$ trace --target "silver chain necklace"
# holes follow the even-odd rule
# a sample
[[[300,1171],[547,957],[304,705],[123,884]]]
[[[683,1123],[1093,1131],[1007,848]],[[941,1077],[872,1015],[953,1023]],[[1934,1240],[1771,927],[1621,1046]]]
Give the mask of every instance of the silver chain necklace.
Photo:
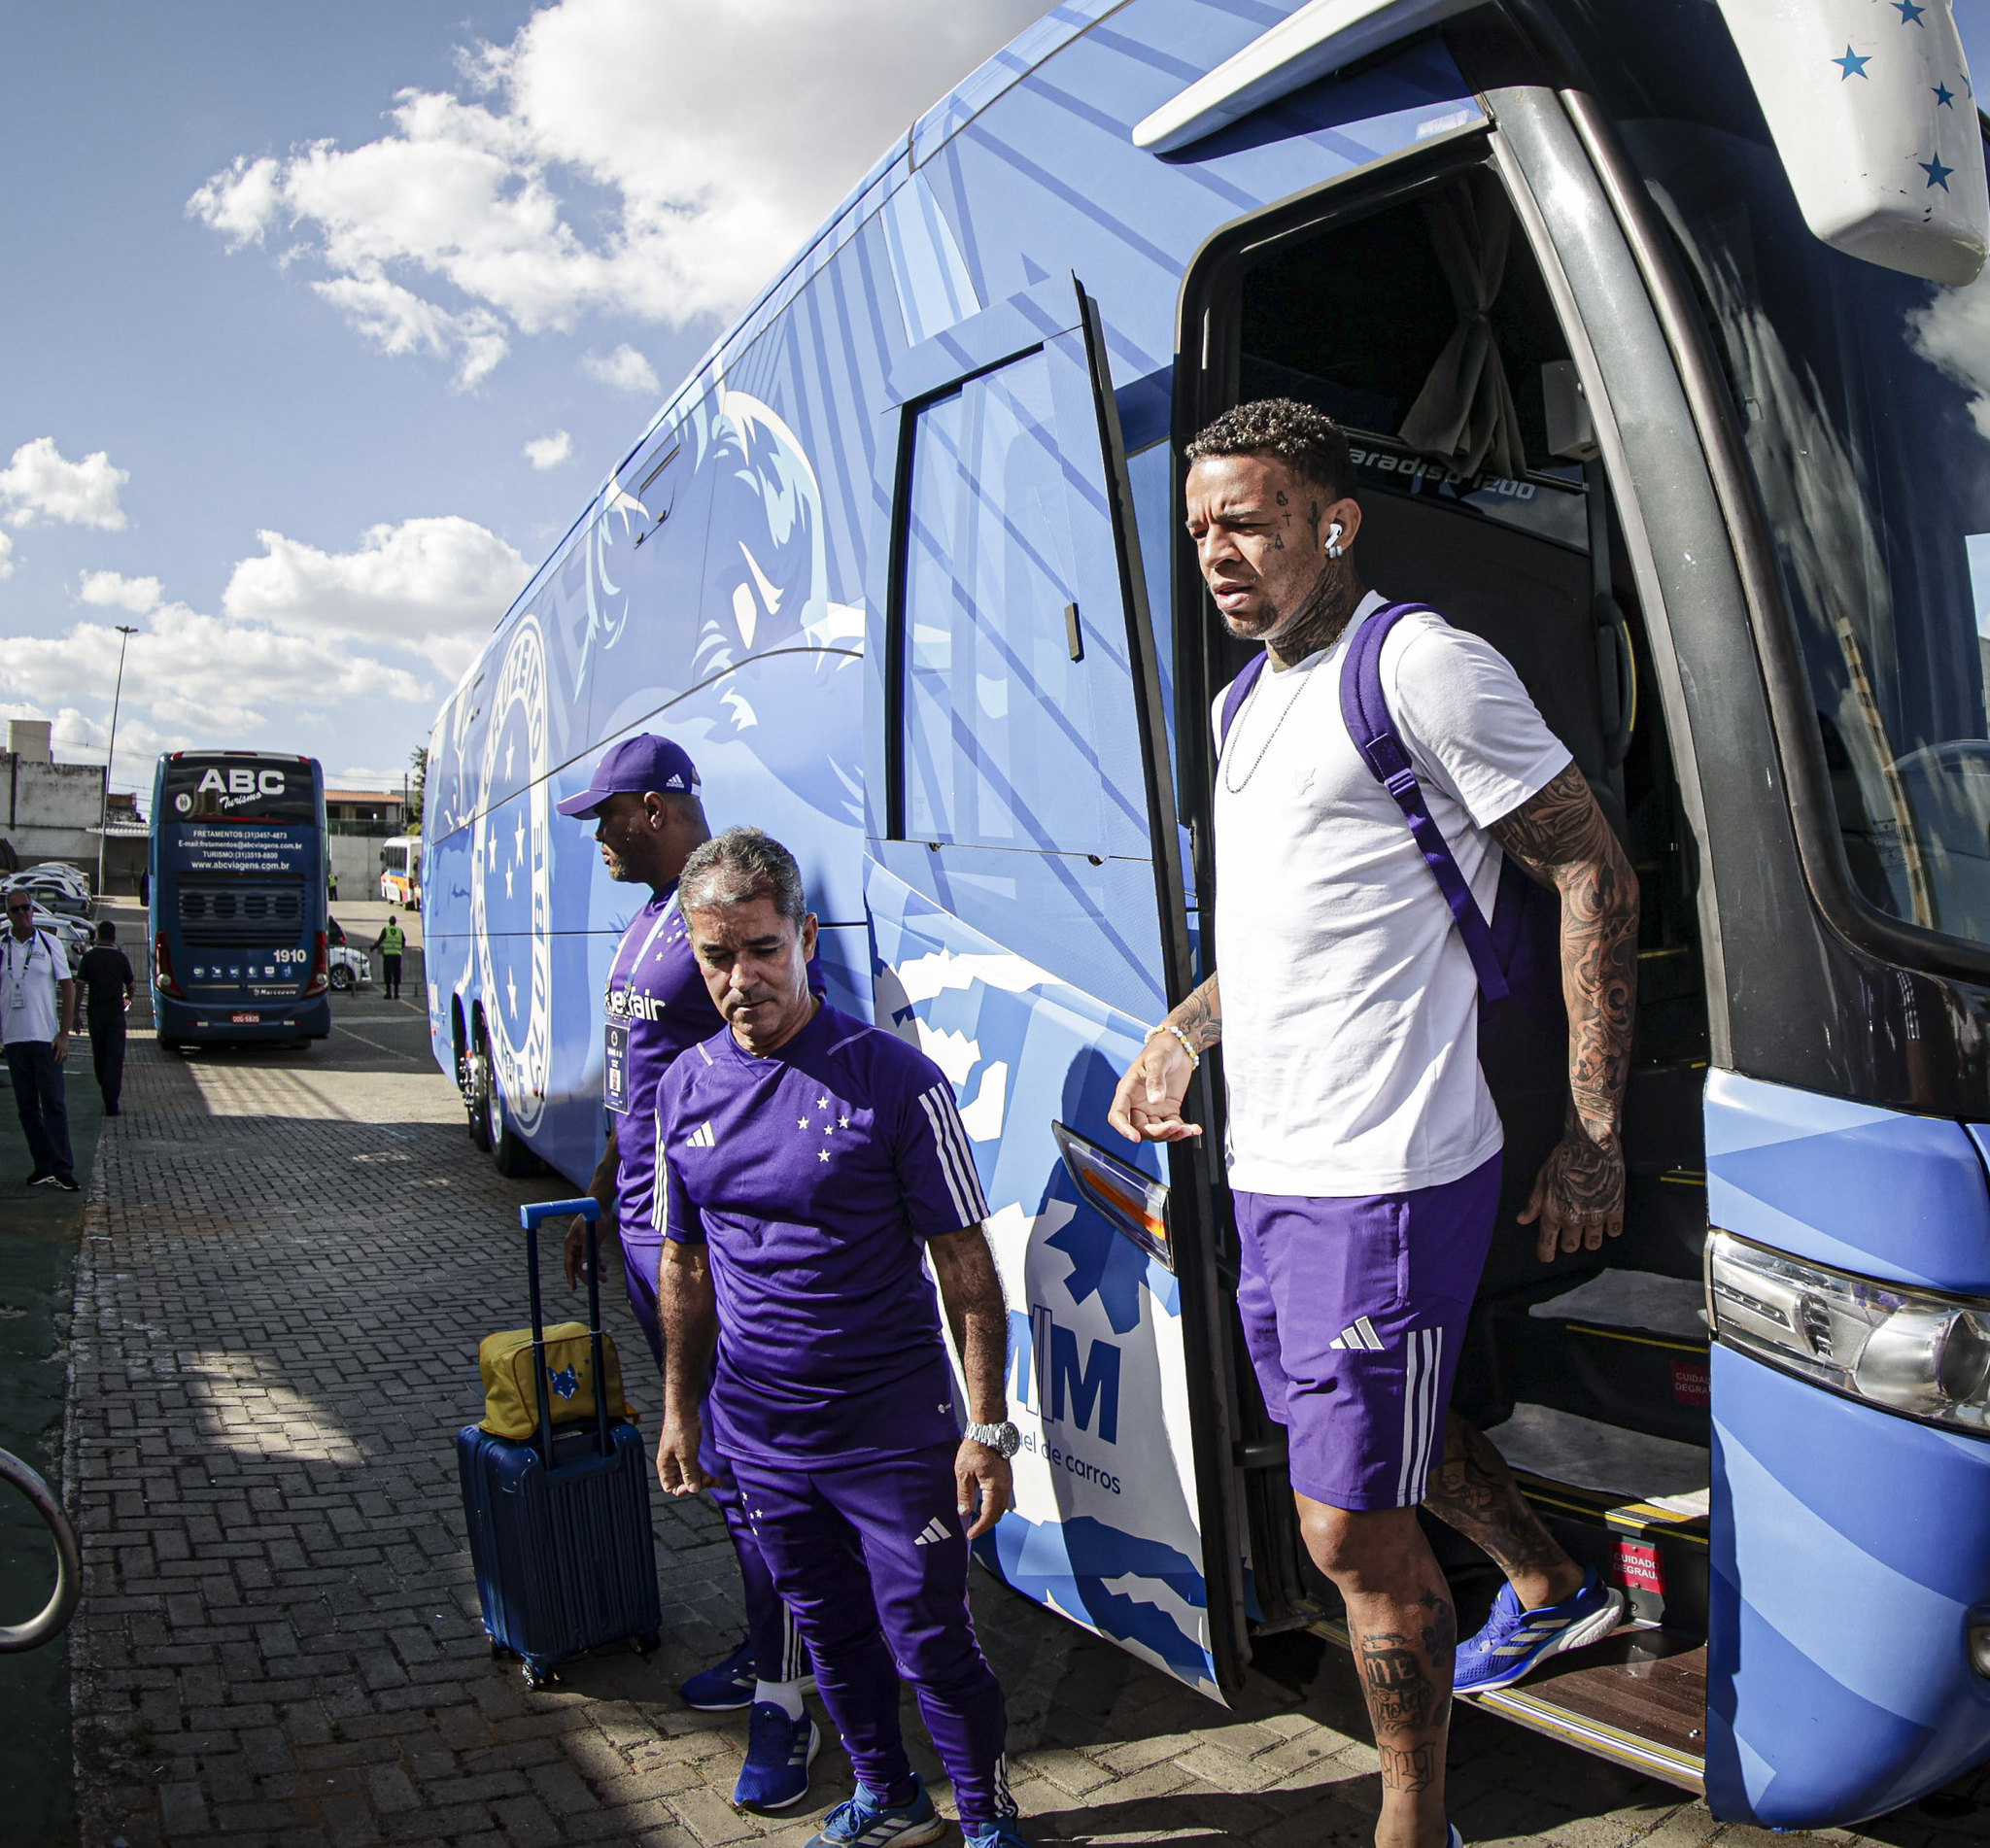
[[[1228,794],[1239,795],[1247,787],[1267,754],[1287,719],[1304,693],[1311,675],[1310,671],[1301,679],[1275,722],[1241,781],[1232,781],[1237,753],[1233,751],[1223,769],[1223,785]],[[1246,727],[1246,723],[1272,669],[1267,665],[1252,689],[1233,734],[1240,741]]]

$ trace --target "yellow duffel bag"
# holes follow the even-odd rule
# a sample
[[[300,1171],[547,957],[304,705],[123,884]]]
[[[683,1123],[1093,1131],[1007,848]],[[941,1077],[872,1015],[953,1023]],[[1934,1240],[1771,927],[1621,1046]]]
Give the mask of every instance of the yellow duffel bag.
[[[530,1328],[493,1333],[482,1340],[477,1353],[487,1405],[480,1427],[489,1434],[511,1440],[531,1439],[538,1432],[538,1403],[533,1377],[533,1342]],[[547,1327],[544,1333],[548,1400],[554,1426],[594,1420],[596,1408],[591,1338],[586,1324],[571,1320]],[[611,1336],[601,1335],[610,1417],[634,1420],[638,1417],[625,1397],[619,1358]]]

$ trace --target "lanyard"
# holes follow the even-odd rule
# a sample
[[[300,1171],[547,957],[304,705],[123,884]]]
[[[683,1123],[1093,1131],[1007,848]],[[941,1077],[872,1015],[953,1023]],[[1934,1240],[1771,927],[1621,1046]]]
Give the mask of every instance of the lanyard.
[[[38,930],[32,932],[27,943],[26,953],[17,975],[14,966],[14,946],[18,941],[11,930],[6,933],[6,977],[10,983],[25,977],[31,970],[35,949],[41,941],[43,933]]]
[[[622,993],[625,1001],[633,989],[636,975],[659,935],[675,912],[677,894],[673,890],[630,967],[623,982]],[[613,973],[611,972],[610,993],[612,998],[613,986]]]

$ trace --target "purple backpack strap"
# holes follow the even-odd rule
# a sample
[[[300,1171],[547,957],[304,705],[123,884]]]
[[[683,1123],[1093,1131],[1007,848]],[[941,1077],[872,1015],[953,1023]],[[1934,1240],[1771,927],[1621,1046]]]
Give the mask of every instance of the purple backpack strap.
[[[1492,931],[1433,817],[1385,698],[1380,671],[1380,654],[1390,633],[1404,615],[1428,609],[1425,605],[1396,602],[1375,611],[1357,630],[1342,671],[1340,693],[1343,716],[1351,736],[1374,774],[1398,805],[1426,863],[1447,902],[1475,969],[1483,994],[1490,1003],[1506,999],[1510,990]]]
[[[1267,658],[1264,650],[1258,650],[1240,672],[1229,688],[1222,707],[1218,739],[1218,753],[1227,740],[1227,736],[1245,702],[1263,671]]]

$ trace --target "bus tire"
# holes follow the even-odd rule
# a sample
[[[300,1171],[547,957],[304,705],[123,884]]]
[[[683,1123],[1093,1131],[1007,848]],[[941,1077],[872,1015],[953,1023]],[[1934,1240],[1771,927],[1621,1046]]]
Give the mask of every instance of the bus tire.
[[[497,1137],[492,1147],[494,1165],[500,1176],[510,1179],[526,1179],[543,1172],[543,1164],[520,1137],[506,1125]]]
[[[480,1016],[474,1023],[471,1050],[465,1062],[469,1081],[465,1098],[468,1130],[471,1142],[477,1149],[488,1152],[492,1150],[492,1092],[489,1053],[482,1021]]]

